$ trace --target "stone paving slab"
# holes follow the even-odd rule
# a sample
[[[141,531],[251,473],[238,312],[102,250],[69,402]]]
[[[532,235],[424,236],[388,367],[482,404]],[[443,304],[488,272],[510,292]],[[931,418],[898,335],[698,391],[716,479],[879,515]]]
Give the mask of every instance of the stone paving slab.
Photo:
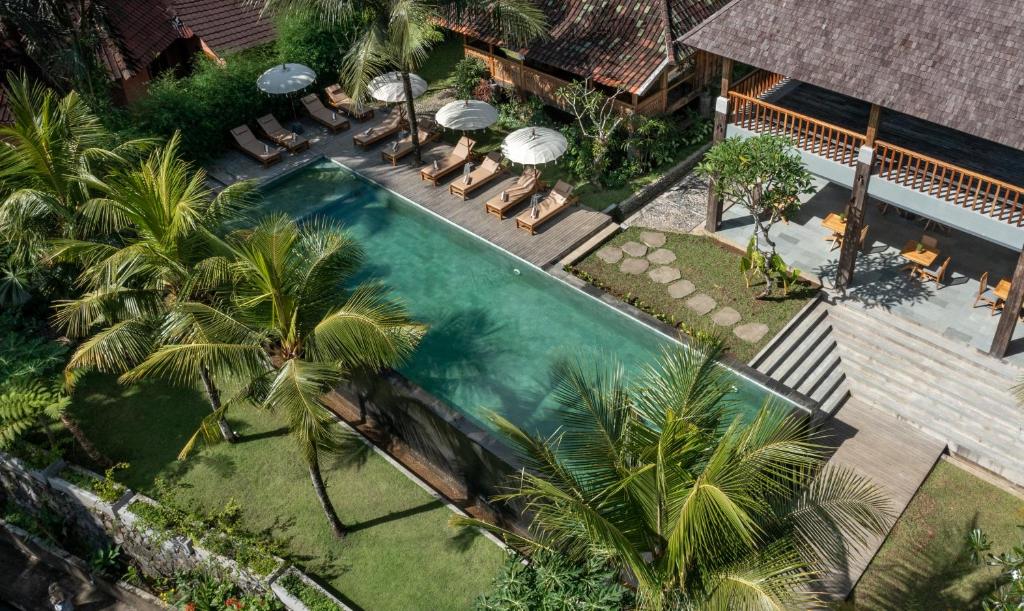
[[[686,301],[686,306],[699,315],[705,315],[713,310],[717,304],[713,298],[706,294],[702,293],[698,293]]]
[[[597,251],[596,256],[606,263],[611,264],[619,263],[623,256],[623,252],[620,248],[613,246],[605,246]]]
[[[627,257],[622,262],[619,267],[619,270],[623,273],[633,275],[638,275],[647,270],[650,264],[646,259]]]
[[[642,257],[646,255],[648,250],[647,246],[639,242],[633,241],[628,241],[621,245],[621,250],[632,257]]]
[[[753,344],[761,340],[769,330],[768,326],[762,323],[747,323],[733,328],[734,335],[743,341]]]
[[[640,240],[650,247],[657,248],[664,246],[666,239],[665,234],[660,232],[646,231],[640,233]]]
[[[663,248],[659,248],[647,255],[648,260],[653,264],[664,265],[674,262],[677,258],[676,254],[671,250]]]
[[[734,325],[740,321],[741,317],[740,313],[733,308],[729,307],[723,307],[713,313],[711,318],[714,323],[719,326],[726,326],[726,327]]]
[[[695,285],[688,280],[682,279],[670,284],[667,288],[669,294],[672,298],[677,299],[685,298],[693,293],[696,289]]]
[[[666,284],[678,280],[681,276],[681,272],[676,268],[667,266],[663,266],[650,270],[647,275],[655,282],[662,284]]]

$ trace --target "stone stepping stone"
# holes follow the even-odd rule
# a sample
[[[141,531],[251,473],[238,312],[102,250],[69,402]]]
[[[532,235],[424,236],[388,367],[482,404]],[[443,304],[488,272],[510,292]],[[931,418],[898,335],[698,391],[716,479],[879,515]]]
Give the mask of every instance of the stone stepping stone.
[[[627,257],[621,262],[619,268],[620,272],[631,275],[637,275],[641,274],[647,270],[650,264],[646,259]]]
[[[676,255],[673,251],[663,248],[658,248],[646,256],[651,263],[659,265],[665,265],[673,262],[677,259]]]
[[[648,250],[647,246],[639,242],[633,241],[629,241],[621,245],[621,250],[630,256],[639,258],[645,256]]]
[[[723,307],[715,312],[711,317],[712,320],[716,325],[726,327],[734,325],[741,320],[741,316],[739,312],[730,307]]]
[[[680,279],[681,275],[680,271],[674,267],[662,266],[663,267],[658,267],[648,272],[648,276],[655,282],[663,284],[666,284],[674,281]]]
[[[695,285],[688,280],[682,279],[670,284],[667,289],[670,296],[675,299],[680,299],[688,296],[693,293],[696,289]]]
[[[702,293],[698,293],[686,301],[686,306],[699,315],[704,315],[712,311],[717,305],[716,301],[711,297]]]
[[[640,240],[652,248],[660,248],[665,244],[666,238],[665,233],[650,231],[645,231],[640,234]]]
[[[768,326],[762,323],[747,323],[733,328],[733,333],[741,340],[748,343],[755,343],[761,340],[769,330]]]
[[[606,263],[611,264],[619,263],[623,256],[623,252],[620,248],[613,246],[605,246],[596,252],[597,257]]]

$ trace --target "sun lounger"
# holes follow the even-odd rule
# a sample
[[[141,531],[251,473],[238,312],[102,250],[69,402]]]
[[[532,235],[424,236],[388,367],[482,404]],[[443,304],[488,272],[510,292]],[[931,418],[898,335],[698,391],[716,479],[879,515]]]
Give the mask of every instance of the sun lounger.
[[[398,110],[393,110],[382,122],[376,126],[367,129],[353,136],[353,141],[355,145],[365,148],[377,143],[394,135],[401,131],[406,123]]]
[[[265,135],[279,145],[283,146],[293,153],[309,148],[310,144],[307,139],[293,132],[284,129],[272,114],[267,114],[257,119],[257,122]]]
[[[300,99],[304,107],[305,107],[311,118],[325,126],[333,133],[345,130],[350,127],[350,122],[344,118],[336,111],[332,111],[325,107],[319,98],[314,94],[310,94]]]
[[[487,184],[503,172],[500,161],[500,155],[496,153],[491,153],[485,158],[481,164],[466,176],[458,178],[449,185],[449,190],[451,194],[460,197],[460,199],[465,200],[467,196],[477,189]]]
[[[527,169],[514,185],[495,196],[486,202],[485,209],[487,213],[496,215],[499,219],[503,219],[506,213],[537,191],[540,185],[540,174],[537,170]],[[504,199],[502,193],[506,194]]]
[[[329,105],[343,112],[350,117],[358,121],[363,121],[373,118],[375,111],[371,108],[366,108],[361,106],[345,93],[337,83],[324,88],[327,96]]]
[[[387,146],[381,152],[382,160],[390,163],[394,166],[402,158],[413,152],[414,150],[411,133]],[[418,121],[418,130],[419,140],[421,147],[435,140],[440,137],[440,132],[435,125],[431,122],[422,119]]]
[[[527,231],[532,235],[536,233],[538,227],[555,216],[565,208],[572,204],[575,198],[572,194],[573,187],[562,181],[560,179],[545,198],[538,203],[535,217],[533,205],[516,218],[517,228],[521,228]]]
[[[280,160],[283,149],[275,145],[269,145],[257,139],[248,126],[242,125],[231,130],[231,133],[239,149],[246,154],[258,161],[265,167],[266,167]]]
[[[467,137],[463,136],[458,142],[454,149],[443,158],[424,168],[420,172],[421,180],[428,180],[436,187],[439,180],[461,168],[469,161],[475,142]]]

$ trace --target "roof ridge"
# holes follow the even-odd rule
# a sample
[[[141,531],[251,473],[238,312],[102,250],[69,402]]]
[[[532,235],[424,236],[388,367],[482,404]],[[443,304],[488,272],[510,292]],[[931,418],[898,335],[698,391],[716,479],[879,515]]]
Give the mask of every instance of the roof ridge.
[[[733,5],[746,1],[744,0],[731,0],[729,3],[723,6],[710,16],[693,28],[681,34],[678,41],[682,41],[682,39],[690,35],[698,32],[718,19],[723,15],[731,10]]]

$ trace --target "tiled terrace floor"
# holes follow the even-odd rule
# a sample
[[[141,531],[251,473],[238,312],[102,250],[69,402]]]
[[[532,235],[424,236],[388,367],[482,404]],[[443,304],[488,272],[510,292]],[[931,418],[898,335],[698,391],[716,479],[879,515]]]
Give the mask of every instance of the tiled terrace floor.
[[[351,129],[336,135],[328,135],[325,129],[304,121],[306,133],[312,144],[309,150],[296,155],[285,155],[283,161],[265,169],[239,152],[231,151],[207,168],[210,175],[220,183],[229,184],[241,179],[271,180],[320,157],[326,157],[338,162],[532,263],[542,266],[558,259],[611,222],[607,215],[574,204],[547,223],[533,236],[517,228],[514,217],[529,206],[527,202],[516,208],[513,215],[500,221],[494,216],[486,214],[483,203],[510,185],[522,169],[514,167],[513,172],[482,188],[464,202],[449,194],[448,183],[459,178],[458,172],[434,187],[428,182],[420,180],[418,171],[411,166],[411,155],[394,167],[381,159],[380,151],[390,140],[365,150],[354,147],[352,135],[380,122],[381,112],[377,117],[363,123],[354,123]],[[451,147],[445,143],[434,143],[424,151],[424,162],[428,164],[435,158],[441,158]]]
[[[849,291],[847,302],[867,308],[882,308],[904,319],[984,351],[989,349],[998,320],[986,307],[973,308],[981,274],[988,270],[990,285],[1011,276],[1018,254],[975,237],[952,230],[948,235],[932,230],[928,232],[939,239],[940,261],[951,255],[952,260],[946,284],[937,288],[914,279],[901,269],[907,262],[899,256],[899,250],[909,239],[919,239],[924,232],[924,221],[902,218],[893,207],[884,216],[873,202],[868,202],[866,222],[869,226],[867,255],[863,253],[858,257],[853,286]],[[820,223],[828,213],[842,211],[851,197],[848,189],[822,181],[818,186],[820,190],[805,203],[798,215],[787,224],[778,223],[772,231],[780,253],[788,263],[819,279],[826,288],[833,286],[839,250],[830,250],[831,243],[825,240],[829,232]],[[726,210],[719,237],[744,248],[750,237],[753,228],[749,217],[739,206]],[[1007,359],[1015,364],[1024,364],[1024,323],[1017,326]]]

